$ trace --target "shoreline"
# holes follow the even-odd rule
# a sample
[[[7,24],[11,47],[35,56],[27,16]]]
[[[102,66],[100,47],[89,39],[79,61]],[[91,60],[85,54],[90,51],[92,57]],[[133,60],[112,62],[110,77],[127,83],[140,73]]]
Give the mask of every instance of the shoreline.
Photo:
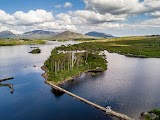
[[[53,81],[48,81],[48,72],[44,64],[41,68],[44,72],[42,75],[42,76],[45,80],[46,83],[50,82],[55,84],[56,85],[60,86],[61,85],[65,84],[66,82],[74,80],[75,78],[80,76],[81,75],[85,73],[96,73],[105,71],[105,70],[91,69],[83,71],[85,72],[80,72],[79,74],[72,76],[64,80],[62,80],[56,83]],[[116,53],[120,55],[126,56],[127,57],[142,58],[146,59],[147,58],[153,58],[155,57],[151,57],[140,55],[126,54],[113,51],[108,50],[109,53]],[[107,67],[106,71],[108,69]]]
[[[47,71],[44,65],[40,68],[46,72],[41,75],[45,78],[45,83],[46,83],[50,86],[55,90],[61,92],[62,94],[65,93],[85,103],[91,105],[91,106],[96,108],[100,110],[105,112],[105,114],[112,116],[114,116],[118,118],[118,119],[133,120],[135,120],[131,118],[124,114],[119,113],[113,110],[107,110],[106,108],[92,102],[87,100],[72,93],[64,89],[59,86],[60,84],[60,83],[57,84],[56,84],[52,81],[48,81],[47,78],[48,74],[47,76]],[[64,84],[64,83],[74,79],[74,78],[79,76],[84,73],[88,72],[90,70],[85,71],[87,72],[83,72],[78,75],[73,77],[73,79],[66,80],[62,82],[61,83],[62,84]],[[102,72],[104,71],[106,70],[102,70]],[[91,71],[93,71],[92,69]]]
[[[137,53],[137,55],[129,53],[127,54],[119,52],[107,50],[109,53],[114,53],[128,57],[133,58],[145,58],[143,59],[150,58],[160,58],[160,56],[155,57],[143,55],[138,55]]]
[[[12,46],[10,47],[14,46],[27,45],[33,45],[31,44],[3,44],[5,45],[0,45],[0,47],[3,47]],[[39,43],[37,44],[33,44],[36,45],[43,45],[47,43]]]
[[[25,45],[39,45],[46,44],[46,41],[44,40],[32,40],[28,41],[22,40],[21,39],[15,40],[5,41],[5,38],[4,40],[0,39],[0,47],[10,46],[14,46]]]
[[[69,78],[65,80],[59,81],[61,82],[56,83],[53,81],[48,81],[48,77],[47,70],[44,64],[41,68],[44,72],[41,76],[45,79],[45,83],[53,83],[58,86],[65,84],[65,83],[73,80],[77,77],[78,77],[83,74],[86,73],[90,73],[88,72],[93,73],[97,73],[106,71],[104,70],[98,70],[94,69],[90,70],[92,69],[88,70],[84,70],[86,71],[80,73],[77,75],[72,76]]]

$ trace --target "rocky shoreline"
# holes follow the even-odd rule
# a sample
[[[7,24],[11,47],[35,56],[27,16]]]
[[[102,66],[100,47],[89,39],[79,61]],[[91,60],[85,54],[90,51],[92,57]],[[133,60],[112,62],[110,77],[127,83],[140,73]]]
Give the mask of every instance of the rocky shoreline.
[[[55,84],[56,85],[60,86],[61,85],[65,84],[66,82],[74,80],[75,78],[80,76],[81,75],[85,73],[97,73],[105,71],[103,70],[94,69],[94,70],[89,69],[91,70],[87,70],[78,74],[78,75],[73,76],[67,79],[60,82],[56,83],[52,81],[48,81],[48,77],[47,70],[44,64],[41,68],[44,72],[45,71],[42,75],[43,79],[44,78],[46,83],[50,82]]]
[[[159,120],[160,118],[160,116],[156,114],[152,111],[148,112],[142,112],[141,115],[140,120]]]

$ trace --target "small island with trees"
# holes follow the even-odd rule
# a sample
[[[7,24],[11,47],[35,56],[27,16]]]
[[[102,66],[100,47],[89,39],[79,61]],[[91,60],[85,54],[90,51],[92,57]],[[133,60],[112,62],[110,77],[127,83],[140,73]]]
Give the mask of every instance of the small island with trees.
[[[159,53],[160,47],[160,42],[159,37],[151,36],[141,36],[137,37],[132,37],[112,38],[99,40],[93,40],[83,41],[82,43],[73,45],[63,46],[65,45],[55,48],[52,52],[50,58],[44,63],[43,70],[44,68],[46,72],[45,76],[46,80],[54,82],[55,84],[59,84],[65,81],[67,81],[74,78],[82,73],[92,71],[103,71],[107,69],[107,63],[105,55],[103,54],[104,50],[117,53],[122,54],[129,57],[139,57],[148,58],[152,57],[155,58],[159,58],[160,56],[160,51]]]
[[[70,46],[63,46],[55,48],[52,52],[50,57],[45,63],[43,67],[44,70],[45,68],[46,74],[45,76],[46,80],[51,81],[58,85],[63,83],[66,81],[71,80],[82,73],[87,72],[101,72],[107,69],[107,64],[105,56],[102,52],[91,49],[89,47],[86,49],[84,49],[78,45],[80,47],[77,47],[69,45]]]
[[[38,48],[34,49],[28,53],[37,54],[41,53],[41,50]]]

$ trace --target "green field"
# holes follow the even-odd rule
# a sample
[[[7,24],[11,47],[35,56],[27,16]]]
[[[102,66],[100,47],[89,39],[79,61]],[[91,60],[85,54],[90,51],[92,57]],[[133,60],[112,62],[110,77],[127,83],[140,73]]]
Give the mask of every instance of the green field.
[[[99,68],[103,70],[107,68],[106,62],[107,63],[104,57],[105,56],[98,54],[102,51],[106,50],[110,52],[113,52],[125,55],[131,57],[140,57],[147,58],[151,57],[156,58],[160,58],[160,37],[125,37],[123,38],[117,38],[97,40],[89,40],[79,44],[65,46],[61,46],[53,50],[51,55],[49,59],[45,62],[45,65],[48,71],[48,80],[52,80],[56,83],[63,81],[79,74],[88,70],[93,69]],[[72,59],[72,53],[66,52],[69,51],[84,51],[82,50],[86,51],[82,53],[78,53],[74,54],[74,57],[77,58],[75,64],[74,62],[75,66],[71,64],[74,64],[70,61],[75,61],[73,60]],[[67,53],[60,53],[57,51],[62,51]],[[87,59],[86,61],[86,57],[87,55]]]
[[[23,39],[24,40],[18,39],[0,39],[0,46],[11,46],[18,45],[31,44],[45,44],[45,41],[41,40],[37,40]]]
[[[121,54],[132,57],[141,57],[148,58],[146,57],[160,58],[160,37],[125,37],[123,38],[114,38],[99,40],[94,40],[90,41],[90,40],[84,42],[78,45],[74,45],[69,48],[72,49],[82,49],[86,50],[87,49],[99,51],[108,50],[109,52],[113,52]]]

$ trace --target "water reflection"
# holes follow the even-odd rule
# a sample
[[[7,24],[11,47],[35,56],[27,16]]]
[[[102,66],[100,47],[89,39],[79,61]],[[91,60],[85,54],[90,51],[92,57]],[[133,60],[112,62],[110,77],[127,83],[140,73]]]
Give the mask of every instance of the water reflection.
[[[103,73],[96,76],[93,76],[89,74],[84,74],[76,79],[70,83],[66,83],[66,88],[72,92],[87,99],[92,101],[105,107],[108,106],[112,106],[113,109],[117,111],[128,115],[136,119],[138,119],[140,115],[141,112],[150,110],[154,108],[160,108],[160,103],[159,105],[160,98],[159,89],[160,83],[159,79],[160,77],[160,73],[159,75],[160,68],[157,66],[160,66],[160,59],[155,59],[131,58],[120,55],[114,53],[110,53],[106,52],[108,63],[108,70]]]
[[[8,93],[8,88],[4,87],[0,88],[0,114],[2,120],[36,120],[34,119],[42,120],[46,119],[47,120],[76,120],[83,120],[81,119],[90,120],[100,120],[104,119],[111,120],[111,118],[107,116],[103,113],[65,94],[61,95],[56,95],[51,87],[44,83],[44,79],[40,75],[45,72],[40,69],[43,63],[50,55],[50,51],[55,47],[64,44],[69,44],[75,42],[68,42],[64,43],[58,42],[49,42],[45,45],[38,45],[39,48],[42,49],[42,53],[37,55],[27,54],[31,50],[30,45],[15,46],[5,47],[0,47],[0,76],[4,77],[13,76],[16,78],[11,82],[14,86],[14,94],[12,95]],[[159,81],[160,75],[159,73],[160,69],[160,59],[150,59],[134,58],[130,58],[120,55],[113,53],[106,53],[108,62],[108,70],[95,76],[88,74],[83,74],[79,77],[78,77],[73,81],[66,83],[64,87],[70,91],[86,99],[105,107],[108,106],[112,106],[112,109],[117,111],[128,115],[136,119],[139,117],[141,112],[150,110],[154,108],[160,108],[160,96],[159,92],[160,80]],[[4,84],[9,84],[7,80]],[[36,65],[36,67],[32,66]]]
[[[64,93],[65,92],[62,92],[56,89],[52,88],[51,91],[55,96],[56,98],[57,96],[57,98],[62,96]]]
[[[72,44],[77,43],[72,41],[68,42],[59,42],[53,41],[55,42],[49,42],[45,45],[37,45],[42,51],[42,53],[37,55],[27,53],[31,50],[30,45],[14,46],[4,47],[0,47],[0,76],[2,75],[3,78],[10,76],[14,76],[14,80],[11,82],[14,86],[14,94],[10,94],[7,87],[0,87],[0,115],[2,120],[36,120],[34,119],[43,120],[80,120],[84,119],[88,120],[92,119],[93,120],[107,119],[108,120],[111,118],[106,117],[104,113],[85,104],[65,94],[58,97],[53,94],[51,87],[44,83],[44,78],[40,75],[45,72],[40,69],[46,59],[50,56],[50,53],[53,48],[59,46],[63,44]],[[4,84],[10,84],[7,80]],[[36,67],[32,66],[36,65]]]

